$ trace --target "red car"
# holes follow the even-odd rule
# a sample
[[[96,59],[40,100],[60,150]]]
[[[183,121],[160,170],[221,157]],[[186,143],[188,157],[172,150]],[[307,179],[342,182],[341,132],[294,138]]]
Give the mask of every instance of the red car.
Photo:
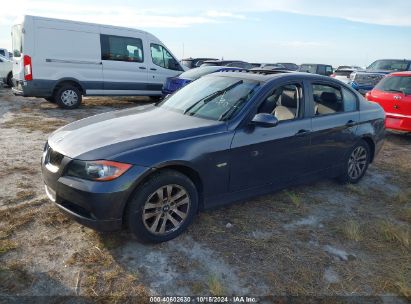
[[[386,128],[389,129],[411,132],[411,71],[409,72],[398,72],[392,73],[383,78],[374,88],[372,91],[366,93],[365,98],[370,101],[380,104],[386,112]]]

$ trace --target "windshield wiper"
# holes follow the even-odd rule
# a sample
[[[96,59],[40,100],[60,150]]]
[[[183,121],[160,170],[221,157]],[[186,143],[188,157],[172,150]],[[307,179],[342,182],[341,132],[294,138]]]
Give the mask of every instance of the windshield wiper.
[[[203,105],[208,104],[206,103],[210,101],[214,98],[225,93],[226,92],[239,85],[243,83],[243,80],[241,80],[229,86],[224,89],[219,90],[208,95],[202,98],[193,104],[184,111],[183,114],[185,114],[187,113],[197,105],[202,102],[203,102]],[[195,114],[195,112],[192,112],[191,115]],[[201,107],[201,106],[196,110],[198,111]]]
[[[248,97],[251,97],[253,93],[260,85],[261,84],[257,84],[247,95],[247,97],[243,97],[236,101],[236,103],[226,111],[220,115],[219,119],[217,120],[221,121],[231,117],[231,116],[245,101],[249,99]]]

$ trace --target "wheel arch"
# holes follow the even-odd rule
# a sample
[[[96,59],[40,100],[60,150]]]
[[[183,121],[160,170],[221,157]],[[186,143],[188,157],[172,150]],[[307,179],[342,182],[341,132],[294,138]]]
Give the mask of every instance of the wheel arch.
[[[80,81],[74,78],[62,78],[57,81],[54,87],[52,92],[53,96],[55,95],[58,90],[66,84],[73,85],[77,87],[83,95],[84,95],[86,91],[85,90]]]
[[[198,194],[198,211],[204,209],[203,186],[203,182],[198,171],[193,168],[190,164],[186,162],[175,161],[173,162],[169,162],[158,165],[153,169],[146,172],[136,183],[133,187],[133,189],[128,197],[123,209],[123,223],[125,223],[124,219],[127,211],[127,207],[138,188],[154,175],[166,170],[173,170],[185,175],[193,182],[197,190]]]
[[[374,159],[375,151],[375,144],[373,139],[369,136],[362,136],[362,140],[364,140],[368,145],[370,149],[370,163],[372,163]]]

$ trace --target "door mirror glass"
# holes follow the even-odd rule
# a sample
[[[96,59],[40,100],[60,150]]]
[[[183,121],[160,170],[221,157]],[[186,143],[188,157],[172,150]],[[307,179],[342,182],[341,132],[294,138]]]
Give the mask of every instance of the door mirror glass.
[[[277,126],[279,122],[277,118],[274,115],[266,113],[259,113],[255,115],[251,122],[252,122],[252,124],[263,127],[268,128]]]

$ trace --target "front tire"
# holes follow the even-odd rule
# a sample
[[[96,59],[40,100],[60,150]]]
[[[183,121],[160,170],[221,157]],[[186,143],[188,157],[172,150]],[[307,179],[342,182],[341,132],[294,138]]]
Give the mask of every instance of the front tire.
[[[57,91],[54,97],[55,100],[58,105],[63,108],[68,109],[74,109],[80,106],[80,105],[82,101],[82,96],[80,91],[76,86],[72,85],[65,85],[60,88]]]
[[[370,160],[370,148],[367,142],[361,140],[351,149],[346,158],[345,163],[343,168],[343,172],[340,177],[340,181],[343,183],[347,183],[354,184],[360,181],[365,174],[367,170]]]
[[[149,242],[156,243],[170,240],[181,234],[189,225],[192,221],[198,209],[198,192],[193,182],[186,175],[174,170],[165,170],[155,174],[146,181],[143,185],[139,186],[128,205],[125,215],[129,230],[139,239],[145,242]]]

